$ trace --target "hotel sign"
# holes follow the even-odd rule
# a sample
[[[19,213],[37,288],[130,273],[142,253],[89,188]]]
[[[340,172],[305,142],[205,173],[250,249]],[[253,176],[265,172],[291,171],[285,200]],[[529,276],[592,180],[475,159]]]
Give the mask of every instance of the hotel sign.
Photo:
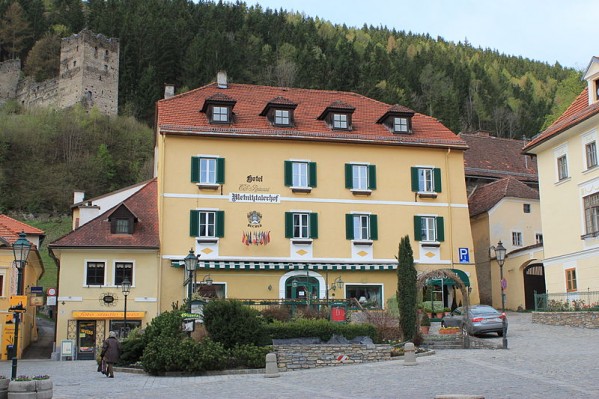
[[[76,319],[91,319],[95,320],[102,319],[124,319],[124,312],[117,311],[117,312],[91,311],[72,311],[72,317]],[[127,316],[128,319],[143,319],[145,316],[145,312],[135,311],[132,312],[128,311]]]
[[[230,202],[249,203],[280,203],[280,194],[263,194],[241,193],[230,193]]]

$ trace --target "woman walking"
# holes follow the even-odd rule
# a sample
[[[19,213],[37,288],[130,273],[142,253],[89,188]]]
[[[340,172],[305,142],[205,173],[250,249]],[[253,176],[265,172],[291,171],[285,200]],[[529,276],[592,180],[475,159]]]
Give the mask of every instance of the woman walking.
[[[110,337],[103,342],[101,356],[107,365],[106,375],[110,378],[114,378],[113,366],[119,359],[121,350],[121,346],[119,342],[116,337],[117,335],[115,331],[110,331],[109,336]]]

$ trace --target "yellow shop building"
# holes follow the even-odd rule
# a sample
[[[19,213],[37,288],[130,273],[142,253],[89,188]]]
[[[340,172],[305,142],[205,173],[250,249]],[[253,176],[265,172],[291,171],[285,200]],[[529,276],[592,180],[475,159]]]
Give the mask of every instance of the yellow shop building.
[[[167,86],[165,98],[157,103],[155,169],[157,179],[160,250],[159,291],[161,311],[189,295],[183,259],[190,254],[199,260],[192,278],[194,290],[218,297],[246,299],[354,299],[364,307],[384,308],[397,291],[396,258],[400,238],[409,235],[418,272],[422,273],[439,269],[453,269],[470,288],[471,303],[479,303],[464,173],[465,142],[435,119],[399,105],[390,105],[350,92],[272,87],[229,83],[224,73],[219,74],[217,82],[176,96],[172,86]],[[449,306],[461,300],[451,281],[438,281],[433,290],[436,299]]]

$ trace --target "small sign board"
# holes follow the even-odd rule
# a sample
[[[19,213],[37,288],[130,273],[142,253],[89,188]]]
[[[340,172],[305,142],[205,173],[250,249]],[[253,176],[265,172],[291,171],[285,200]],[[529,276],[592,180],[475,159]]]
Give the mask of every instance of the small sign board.
[[[468,248],[462,248],[462,247],[458,249],[459,255],[459,262],[462,263],[470,263],[469,250]]]
[[[43,306],[44,301],[42,300],[44,299],[43,296],[33,296],[31,297],[30,298],[30,305],[33,306]]]
[[[46,299],[46,305],[49,306],[56,306],[57,304],[57,297],[55,296],[48,296]]]
[[[14,312],[25,312],[27,307],[27,296],[25,295],[12,295],[14,296],[10,296],[9,303],[9,311]]]
[[[203,316],[201,314],[197,313],[182,313],[181,316],[182,318],[187,319],[199,319]]]
[[[31,288],[30,286],[30,291],[33,295],[33,293],[38,294],[42,294],[43,292],[43,287],[41,286],[32,286]]]
[[[74,360],[74,348],[75,344],[74,340],[62,340],[61,343],[61,361],[63,357],[71,357],[71,360]]]

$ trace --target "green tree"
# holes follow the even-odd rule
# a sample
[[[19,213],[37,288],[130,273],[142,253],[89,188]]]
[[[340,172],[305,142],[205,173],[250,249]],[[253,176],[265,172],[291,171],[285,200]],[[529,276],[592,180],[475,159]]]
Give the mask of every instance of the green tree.
[[[47,33],[39,40],[35,44],[29,53],[26,61],[24,70],[26,75],[33,76],[36,81],[41,81],[59,76],[60,66],[60,58],[61,38],[57,34]]]
[[[32,30],[24,12],[20,4],[15,1],[8,8],[4,14],[0,23],[0,43],[2,47],[2,51],[8,54],[8,59],[13,59],[23,57],[28,43],[33,38]]]
[[[417,320],[417,273],[414,264],[413,254],[408,235],[401,239],[397,258],[398,262],[397,275],[398,280],[397,295],[398,305],[400,318],[399,319],[400,327],[404,341],[414,340],[418,333]]]

